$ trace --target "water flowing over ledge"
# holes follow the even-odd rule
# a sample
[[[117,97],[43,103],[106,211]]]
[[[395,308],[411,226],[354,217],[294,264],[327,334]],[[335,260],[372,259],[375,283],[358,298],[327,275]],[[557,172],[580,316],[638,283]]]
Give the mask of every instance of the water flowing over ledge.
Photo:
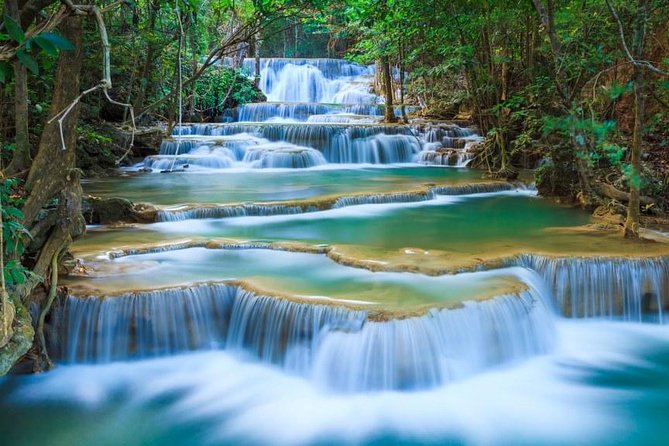
[[[336,116],[342,114],[349,114],[367,117],[374,117],[379,118],[384,115],[385,105],[367,104],[335,104],[313,103],[294,103],[268,102],[264,103],[251,103],[238,106],[236,120],[240,122],[260,122],[267,121],[271,119],[280,119],[305,122],[309,120],[310,116],[321,115],[329,115]],[[399,107],[395,105],[394,110],[395,116],[400,116],[401,112]],[[406,106],[407,111],[413,110],[417,107],[410,106]]]
[[[554,331],[550,314],[545,308],[538,292],[532,289],[479,302],[466,302],[456,309],[434,309],[421,316],[374,322],[367,312],[348,308],[260,295],[235,284],[201,284],[196,286],[131,293],[105,298],[68,296],[56,312],[51,337],[54,350],[63,362],[103,362],[166,355],[188,350],[224,348],[242,353],[279,366],[292,373],[311,378],[326,387],[346,391],[397,389],[410,390],[430,387],[471,374],[494,365],[546,352],[553,346]]]
[[[463,184],[430,186],[420,190],[400,192],[369,194],[364,193],[337,197],[328,197],[312,200],[293,201],[284,203],[247,203],[235,204],[179,207],[175,209],[162,209],[157,212],[156,219],[161,222],[174,221],[181,221],[191,219],[222,218],[248,216],[262,216],[287,215],[319,211],[357,205],[374,204],[407,203],[425,201],[433,199],[438,195],[468,195],[509,191],[526,188],[522,183],[498,182],[480,182]]]
[[[632,321],[655,320],[662,323],[669,305],[669,257],[649,258],[639,258],[571,257],[567,258],[532,255],[523,255],[516,258],[511,264],[529,268],[537,272],[552,289],[556,300],[556,305],[560,312],[568,317],[619,317]]]
[[[473,156],[469,148],[472,143],[481,139],[470,129],[447,123],[428,125],[380,125],[375,118],[351,114],[310,115],[308,122],[258,122],[219,124],[184,124],[175,128],[172,137],[162,142],[159,155],[147,157],[142,166],[147,169],[163,169],[191,165],[217,169],[237,166],[295,168],[311,167],[329,163],[342,164],[383,164],[414,163],[433,165],[465,166]],[[259,156],[263,156],[263,162],[259,162]]]
[[[343,265],[377,271],[408,271],[432,275],[454,274],[460,272],[497,269],[502,267],[519,266],[536,272],[550,291],[542,294],[553,297],[545,301],[559,314],[572,318],[607,318],[664,323],[669,306],[669,256],[641,258],[628,258],[615,256],[563,257],[534,254],[514,255],[492,259],[484,264],[471,267],[413,268],[391,262],[373,262],[341,254],[335,246],[324,246],[292,243],[288,244],[263,242],[203,241],[187,241],[185,242],[126,249],[109,252],[109,258],[196,247],[205,247],[211,249],[273,249],[285,251],[306,252],[325,255],[333,261]]]
[[[260,87],[270,101],[295,102],[356,103],[375,103],[378,99],[374,94],[369,92],[369,79],[374,73],[374,66],[369,67],[339,59],[281,59],[269,58],[260,60]],[[255,60],[245,60],[244,65],[249,72],[254,72]]]

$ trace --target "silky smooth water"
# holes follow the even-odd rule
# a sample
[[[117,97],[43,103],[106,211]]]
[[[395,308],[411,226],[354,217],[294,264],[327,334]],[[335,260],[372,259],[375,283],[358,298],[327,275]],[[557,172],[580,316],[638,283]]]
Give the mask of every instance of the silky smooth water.
[[[343,394],[325,391],[308,378],[295,377],[228,352],[216,351],[128,363],[62,366],[48,374],[5,378],[0,385],[0,432],[6,444],[69,446],[75,444],[118,445],[248,444],[305,445],[342,444],[391,444],[554,445],[558,444],[639,445],[662,444],[669,432],[665,414],[669,405],[669,331],[668,327],[597,321],[571,322],[558,322],[559,343],[554,353],[508,367],[500,368],[428,391]]]

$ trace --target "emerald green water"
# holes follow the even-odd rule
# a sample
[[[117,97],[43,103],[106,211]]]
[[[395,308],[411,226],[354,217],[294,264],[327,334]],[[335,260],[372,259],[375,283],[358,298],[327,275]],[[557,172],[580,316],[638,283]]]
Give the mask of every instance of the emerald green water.
[[[282,201],[358,192],[386,192],[416,188],[428,183],[461,183],[470,180],[480,180],[482,173],[478,170],[436,167],[403,167],[391,168],[306,169],[244,169],[207,172],[143,173],[128,173],[120,176],[87,180],[83,182],[84,191],[89,194],[105,197],[122,197],[135,202],[145,202],[160,205],[172,205],[194,203],[225,203],[273,201]]]
[[[418,248],[424,250],[443,250],[459,255],[479,255],[493,250],[497,251],[525,249],[580,249],[583,243],[582,237],[569,234],[556,234],[551,229],[577,226],[590,222],[590,218],[586,213],[570,208],[558,206],[524,192],[509,192],[500,194],[486,194],[464,197],[439,197],[435,200],[411,204],[354,206],[335,210],[297,215],[258,217],[246,217],[161,223],[120,230],[91,230],[76,246],[76,250],[89,250],[99,246],[108,249],[136,245],[143,242],[153,242],[196,237],[275,241],[286,240],[320,244],[351,245],[381,251],[395,251],[401,248]]]
[[[405,308],[423,304],[447,305],[467,300],[475,300],[505,293],[524,288],[516,275],[519,271],[513,268],[497,271],[435,277],[405,273],[370,272],[366,270],[344,266],[330,260],[324,255],[252,249],[244,250],[216,250],[201,248],[179,250],[123,257],[98,265],[98,275],[68,280],[67,285],[111,293],[127,290],[157,288],[187,284],[198,281],[225,280],[244,280],[264,290],[290,294],[307,299],[320,298],[349,301],[354,304],[384,303],[384,308]]]

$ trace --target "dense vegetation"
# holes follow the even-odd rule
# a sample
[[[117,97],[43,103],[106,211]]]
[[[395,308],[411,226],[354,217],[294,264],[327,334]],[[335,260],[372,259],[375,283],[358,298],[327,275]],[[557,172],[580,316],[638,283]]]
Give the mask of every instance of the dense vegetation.
[[[152,147],[151,135],[168,131],[180,119],[191,121],[220,120],[227,110],[242,103],[265,100],[256,85],[258,73],[242,69],[245,57],[345,57],[378,67],[376,87],[388,103],[417,105],[416,115],[433,119],[472,119],[486,137],[476,161],[494,176],[513,178],[519,168],[535,168],[539,192],[614,215],[626,214],[624,234],[638,238],[640,215],[661,215],[669,206],[669,79],[668,0],[526,0],[454,0],[450,1],[376,0],[297,1],[283,0],[159,0],[87,2],[75,5],[68,0],[5,0],[0,43],[0,112],[2,144],[2,298],[0,302],[0,341],[2,373],[33,341],[26,303],[38,303],[43,317],[55,295],[58,271],[74,267],[66,255],[70,242],[85,231],[81,210],[80,167],[86,174],[101,173]],[[34,352],[39,368],[49,364],[41,345]],[[397,119],[387,106],[386,121]],[[410,119],[403,107],[403,120]]]

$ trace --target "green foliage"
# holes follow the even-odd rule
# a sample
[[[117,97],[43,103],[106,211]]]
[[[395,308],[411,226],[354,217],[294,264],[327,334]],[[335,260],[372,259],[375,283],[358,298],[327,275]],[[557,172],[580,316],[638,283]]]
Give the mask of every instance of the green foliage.
[[[23,203],[22,199],[14,193],[19,181],[15,179],[6,179],[0,183],[0,199],[2,203],[3,236],[5,259],[11,259],[3,265],[5,277],[6,285],[10,287],[24,283],[30,275],[30,271],[21,264],[20,259],[24,251],[24,240],[30,237],[30,233],[20,223],[23,217],[20,207]]]
[[[19,44],[24,43],[25,39],[25,35],[19,24],[12,18],[5,13],[3,17],[4,23],[10,38]]]
[[[26,39],[24,31],[18,23],[8,15],[4,13],[3,20],[7,34],[0,33],[0,43],[8,42],[17,46],[16,55],[17,60],[36,76],[39,75],[39,66],[32,47],[36,46],[49,56],[56,57],[59,50],[70,50],[74,49],[71,43],[63,37],[53,32],[45,32]],[[0,84],[8,82],[12,74],[12,67],[6,60],[0,63]]]
[[[222,67],[210,70],[197,80],[195,91],[195,109],[201,120],[212,119],[223,114],[225,109],[233,108],[239,105],[251,102],[256,102],[264,100],[264,96],[260,90],[255,87],[248,73],[242,70]]]

